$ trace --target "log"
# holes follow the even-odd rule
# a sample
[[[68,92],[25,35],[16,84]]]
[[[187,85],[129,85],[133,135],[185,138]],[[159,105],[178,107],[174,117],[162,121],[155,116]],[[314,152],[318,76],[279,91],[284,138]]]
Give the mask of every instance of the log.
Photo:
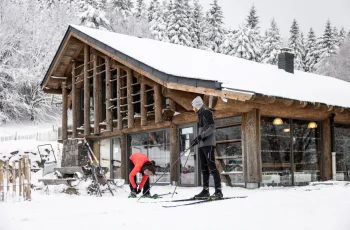
[[[10,190],[10,179],[11,173],[9,165],[9,161],[6,161],[6,166],[7,180],[7,194],[9,194]]]
[[[110,63],[110,59],[107,55],[105,58],[106,80],[106,125],[106,130],[111,131],[113,130],[113,111],[110,109],[109,109],[112,105],[111,99],[112,97],[112,87],[111,78]]]
[[[176,162],[179,156],[178,145],[179,147],[178,138],[178,130],[177,125],[173,124],[171,124],[170,129],[170,165],[173,165],[170,170],[170,182],[179,182],[179,165],[178,163],[174,164],[175,160]]]
[[[68,138],[68,120],[67,109],[68,111],[67,104],[67,92],[66,83],[64,82],[62,82],[62,117],[62,140],[67,140]]]
[[[17,179],[16,172],[16,164],[14,160],[12,163],[12,184],[13,188],[12,193],[12,197],[15,198],[16,190],[16,177]]]
[[[117,68],[117,109],[118,125],[118,130],[122,130],[123,128],[123,121],[121,111],[121,81],[121,69],[119,68]]]
[[[99,125],[101,121],[101,116],[103,115],[99,112],[102,111],[102,96],[101,83],[101,79],[98,75],[97,77],[97,57],[96,52],[93,52],[93,88],[94,108],[94,133],[95,135],[99,135],[100,133],[100,129]]]
[[[19,165],[18,169],[19,183],[19,197],[21,197],[23,193],[22,194],[23,189],[22,191],[23,187],[23,175],[22,177],[23,173],[22,171],[23,167],[22,166],[23,162],[23,158],[18,161]]]
[[[154,92],[155,114],[155,123],[161,123],[162,121],[162,108],[163,110],[162,103],[162,97],[161,88],[159,84],[157,84],[154,88]]]
[[[77,95],[76,84],[76,64],[74,60],[72,62],[72,124],[72,137],[75,138],[77,137],[77,115],[78,117],[77,108],[77,103],[76,99]]]
[[[133,95],[133,89],[132,85],[133,81],[132,70],[130,69],[128,69],[126,70],[127,74],[127,98],[128,116],[128,128],[132,128],[134,125],[134,107],[132,101],[133,103],[133,98],[132,93]]]
[[[145,77],[143,75],[142,77],[140,89],[140,100],[141,118],[141,126],[146,126],[147,124],[147,108],[145,107],[146,101],[146,84],[144,82]]]
[[[88,79],[89,59],[89,49],[88,45],[85,45],[84,48],[84,134],[85,136],[89,136],[91,132],[90,127],[90,80]]]
[[[127,135],[125,134],[121,134],[120,139],[121,158],[121,162],[125,162],[121,164],[121,174],[123,180],[128,181],[128,177],[127,168],[126,162],[128,162],[127,159],[128,154],[127,153]],[[132,154],[131,152],[130,154]]]
[[[323,143],[324,157],[324,165],[323,169],[325,171],[320,173],[321,177],[323,175],[325,176],[322,178],[320,178],[324,181],[328,180],[332,180],[332,162],[331,143],[331,133],[330,118],[325,118],[327,119],[323,120],[323,124],[322,126],[323,130],[322,134],[323,136],[323,140],[322,145]],[[322,171],[322,166],[321,169]]]
[[[3,201],[5,200],[4,183],[3,185],[3,170],[2,172],[3,167],[3,163],[4,162],[0,161],[0,200]]]

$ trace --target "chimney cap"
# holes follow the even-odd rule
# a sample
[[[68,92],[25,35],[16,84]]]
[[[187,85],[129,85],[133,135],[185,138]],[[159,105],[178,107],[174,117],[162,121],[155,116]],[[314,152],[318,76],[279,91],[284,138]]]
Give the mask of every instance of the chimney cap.
[[[283,47],[280,49],[281,53],[289,52],[287,53],[293,53],[292,48],[287,47]]]

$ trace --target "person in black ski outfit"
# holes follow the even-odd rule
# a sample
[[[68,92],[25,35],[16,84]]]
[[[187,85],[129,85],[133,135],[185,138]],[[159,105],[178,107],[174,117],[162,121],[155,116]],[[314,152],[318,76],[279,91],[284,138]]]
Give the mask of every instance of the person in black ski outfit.
[[[192,105],[193,109],[198,115],[198,130],[199,135],[193,140],[192,145],[199,145],[199,156],[201,168],[203,179],[203,190],[198,194],[193,197],[195,198],[205,198],[210,197],[214,199],[218,199],[223,197],[220,174],[216,166],[215,159],[214,151],[216,146],[215,129],[214,117],[212,111],[205,107],[202,98],[199,96],[192,101]],[[213,176],[215,187],[215,192],[211,197],[209,191],[209,177],[211,173]]]

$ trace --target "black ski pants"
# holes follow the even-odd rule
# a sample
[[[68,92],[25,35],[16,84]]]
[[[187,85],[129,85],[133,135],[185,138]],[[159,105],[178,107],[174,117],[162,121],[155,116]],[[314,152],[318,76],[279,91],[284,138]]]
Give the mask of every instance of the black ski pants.
[[[150,189],[149,177],[144,185],[143,190],[143,194],[150,194],[149,187]],[[135,166],[133,162],[129,159],[129,174],[130,174],[134,167]],[[137,185],[137,178],[138,177],[134,176],[134,180]],[[130,189],[131,191],[132,187],[131,182],[130,184],[129,182]],[[144,176],[144,174],[145,173],[141,172],[142,176]]]
[[[216,166],[215,160],[215,156],[214,152],[215,148],[214,146],[207,146],[203,147],[199,147],[199,155],[201,168],[203,179],[203,186],[205,187],[209,187],[209,178],[210,174],[212,174],[214,181],[215,188],[217,188],[221,187],[221,180],[219,172]]]

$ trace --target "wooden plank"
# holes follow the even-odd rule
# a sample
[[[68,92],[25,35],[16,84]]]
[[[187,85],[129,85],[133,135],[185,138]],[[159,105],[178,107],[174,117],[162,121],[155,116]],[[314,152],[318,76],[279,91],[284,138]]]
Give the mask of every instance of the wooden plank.
[[[150,120],[147,126],[135,126],[132,128],[124,129],[122,132],[127,134],[142,131],[146,131],[154,129],[160,129],[164,128],[169,127],[171,126],[171,122],[169,121],[164,122],[160,123],[155,123],[151,121]]]
[[[155,123],[161,123],[162,121],[162,108],[163,110],[162,103],[162,96],[161,87],[158,83],[154,88],[154,93],[155,115]]]
[[[133,95],[132,97],[133,91],[133,86],[132,88],[133,78],[131,69],[128,69],[126,70],[127,74],[127,98],[128,116],[128,128],[132,128],[134,125],[134,107],[132,101],[133,103]]]
[[[228,143],[241,142],[241,139],[232,139],[230,140],[225,140],[215,142],[218,144],[224,144]]]
[[[67,109],[68,111],[67,102],[67,91],[66,84],[64,81],[62,84],[62,140],[64,140],[68,139],[68,120]]]
[[[43,89],[44,93],[51,94],[60,94],[58,95],[62,94],[62,90],[58,89],[47,89],[45,88]]]
[[[105,56],[105,60],[106,78],[106,119],[106,130],[111,131],[113,130],[113,111],[110,109],[109,109],[112,105],[111,99],[112,97],[112,83],[110,82],[111,78],[110,63],[110,58],[107,56]]]
[[[176,103],[180,105],[188,111],[192,111],[193,109],[192,105],[191,104],[192,100],[198,96],[200,96],[200,94],[193,93],[189,92],[185,92],[178,90],[165,89],[164,88],[163,93],[164,96],[169,98],[176,102]]]
[[[72,124],[72,137],[75,138],[77,137],[77,115],[78,117],[77,108],[76,99],[77,95],[76,84],[76,65],[75,60],[72,60]]]
[[[221,151],[220,153],[219,148],[215,148],[214,154],[215,156],[215,161],[217,168],[219,172],[224,172],[225,170],[225,164],[223,160],[219,158],[222,156]],[[223,175],[220,173],[221,174],[220,176],[222,180],[222,182],[226,183],[228,186],[232,186],[231,182],[231,178],[229,176],[225,175]]]
[[[257,109],[253,109],[252,111],[243,114],[242,119],[242,149],[243,155],[244,173],[245,183],[261,183],[262,178],[261,165],[261,152],[260,129],[260,111]]]
[[[82,126],[83,122],[82,123],[83,116],[81,114],[81,109],[82,111],[81,104],[81,88],[80,90],[77,86],[76,91],[76,97],[75,101],[76,105],[76,121],[77,127],[78,127]]]
[[[141,126],[146,126],[147,124],[147,108],[145,107],[146,101],[146,84],[144,82],[145,77],[143,76],[142,76],[140,88],[140,100],[141,118]]]
[[[121,111],[121,94],[122,96],[121,89],[121,69],[119,68],[117,68],[117,108],[118,126],[118,130],[122,130],[123,128],[123,121]]]
[[[322,131],[323,136],[323,140],[322,145],[323,143],[324,159],[324,172],[320,174],[325,176],[321,179],[325,181],[328,180],[332,180],[332,162],[331,143],[331,135],[330,118],[326,118],[328,119],[323,120],[323,133]]]
[[[19,166],[18,168],[19,184],[19,197],[22,197],[23,181],[23,176],[22,176],[23,174],[22,169],[23,169],[22,165],[23,163],[21,158],[18,162]]]
[[[170,165],[173,165],[170,170],[170,180],[171,184],[174,182],[179,182],[179,163],[174,163],[179,157],[179,143],[178,130],[177,125],[173,124],[171,124],[170,129]]]
[[[89,59],[89,49],[88,45],[84,45],[84,136],[89,136],[91,132],[90,127],[90,80],[88,79]]]
[[[121,175],[122,179],[125,179],[125,181],[128,181],[127,164],[128,160],[127,147],[127,135],[125,134],[121,134],[120,139],[121,157]]]
[[[101,115],[100,110],[102,107],[102,97],[101,99],[102,93],[100,89],[101,87],[101,79],[98,75],[97,77],[97,56],[95,51],[93,51],[93,88],[94,108],[94,134],[97,135],[100,133],[100,129],[99,124],[101,121]]]
[[[3,170],[2,171],[3,167],[3,163],[4,162],[0,161],[0,200],[3,201],[5,200],[5,194],[3,180],[4,179]]]
[[[230,159],[239,159],[243,157],[241,156],[219,156],[215,158],[218,159],[223,159],[221,160]]]
[[[27,186],[27,192],[26,196],[27,200],[31,200],[31,159],[28,158],[27,161],[27,183],[28,181]]]
[[[10,185],[11,171],[9,165],[9,161],[6,161],[6,166],[7,180],[7,194],[9,194],[10,190]]]
[[[62,174],[69,174],[73,175],[76,172],[84,173],[82,169],[83,168],[78,166],[74,166],[72,167],[66,167],[56,168],[53,170],[60,172]]]
[[[17,179],[16,170],[16,164],[14,160],[12,163],[12,187],[13,185],[12,193],[12,197],[15,198],[16,194],[16,177]]]

